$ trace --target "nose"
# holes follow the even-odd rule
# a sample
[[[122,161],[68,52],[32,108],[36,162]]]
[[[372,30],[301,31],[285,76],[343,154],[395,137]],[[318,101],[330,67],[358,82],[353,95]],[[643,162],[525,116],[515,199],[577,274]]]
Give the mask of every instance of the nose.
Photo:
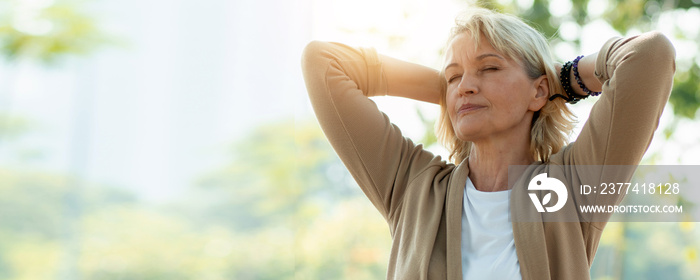
[[[469,77],[470,76],[464,75],[461,78],[457,89],[459,94],[462,95],[476,94],[478,91],[478,85],[476,84],[477,80]]]

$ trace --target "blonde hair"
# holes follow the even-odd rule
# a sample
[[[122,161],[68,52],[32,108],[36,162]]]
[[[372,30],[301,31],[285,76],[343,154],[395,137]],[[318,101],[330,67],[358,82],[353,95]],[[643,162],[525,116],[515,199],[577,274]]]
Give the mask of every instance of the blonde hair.
[[[466,33],[471,36],[476,48],[479,44],[481,34],[499,52],[512,59],[521,62],[527,75],[534,80],[543,75],[547,76],[550,97],[557,93],[564,93],[555,68],[555,63],[547,41],[543,35],[516,17],[480,8],[475,8],[464,13],[456,19],[456,26],[452,28],[448,43],[458,35]],[[546,103],[533,117],[531,128],[530,150],[535,160],[547,162],[550,156],[563,148],[568,142],[568,138],[574,125],[575,117],[566,105],[564,99],[555,99]],[[456,135],[447,110],[446,101],[446,92],[443,92],[440,101],[441,112],[435,128],[437,138],[450,152],[450,158],[457,164],[465,160],[471,151],[472,143],[468,141],[462,141]]]

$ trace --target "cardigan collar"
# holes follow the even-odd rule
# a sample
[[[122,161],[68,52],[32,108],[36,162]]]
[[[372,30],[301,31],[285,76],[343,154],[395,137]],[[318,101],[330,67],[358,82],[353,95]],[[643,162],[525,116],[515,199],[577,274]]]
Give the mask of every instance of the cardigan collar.
[[[533,178],[532,174],[539,174],[548,166],[536,163],[527,167],[525,171],[514,184],[511,193],[510,205],[511,219],[515,246],[521,272],[523,279],[551,279],[544,228],[541,213],[534,211],[514,211],[517,209],[533,209],[531,199],[526,199],[528,196],[528,185],[527,178]]]
[[[519,199],[515,200],[511,199],[510,204],[511,218],[515,247],[523,279],[550,279],[549,268],[543,224],[539,213],[531,213],[523,211],[516,211],[512,209],[524,209],[522,204],[531,202],[529,200]],[[446,209],[447,221],[447,279],[462,279],[461,246],[461,217],[463,205],[463,195],[469,173],[468,160],[464,159],[456,168],[448,185]],[[521,179],[514,186],[510,197],[527,197],[527,185]],[[542,165],[534,165],[527,170],[531,172],[537,169],[542,169]],[[515,222],[524,220],[536,222]]]
[[[464,188],[469,174],[468,162],[465,158],[456,168],[453,172],[453,176],[448,184],[446,209],[447,221],[447,279],[462,279],[461,244],[461,219]],[[452,273],[457,274],[452,276]]]

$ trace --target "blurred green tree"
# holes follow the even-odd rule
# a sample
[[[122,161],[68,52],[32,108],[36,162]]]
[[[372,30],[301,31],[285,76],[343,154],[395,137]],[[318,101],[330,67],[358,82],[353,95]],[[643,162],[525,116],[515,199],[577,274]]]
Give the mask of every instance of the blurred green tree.
[[[313,201],[324,201],[331,204],[357,193],[354,183],[325,139],[318,126],[312,122],[296,122],[292,120],[285,120],[280,122],[259,126],[234,143],[230,153],[232,160],[228,165],[203,177],[198,183],[201,188],[211,192],[211,199],[207,201],[204,211],[210,212],[206,216],[217,222],[224,222],[239,230],[246,230],[273,223],[287,223],[290,214],[311,211],[305,208]]]
[[[201,226],[228,225],[242,238],[237,242],[240,254],[250,256],[234,263],[230,274],[236,279],[312,279],[375,279],[384,277],[390,242],[388,227],[370,203],[364,197],[328,143],[315,120],[287,120],[258,127],[235,143],[232,150],[230,163],[200,180],[196,195],[199,206],[187,204],[199,210],[180,210],[197,216]]]
[[[78,275],[76,260],[80,250],[77,238],[83,210],[88,208],[84,179],[78,176],[38,173],[29,178],[24,170],[2,169],[5,173],[3,189],[7,193],[1,197],[8,200],[2,205],[10,208],[2,209],[4,225],[0,231],[7,246],[0,256],[0,275],[10,275],[15,279],[30,279],[55,278],[57,272],[51,269],[56,268],[64,278],[74,278]],[[114,42],[99,29],[96,21],[84,11],[86,1],[74,0],[41,1],[1,0],[0,5],[0,54],[10,66],[19,61],[25,60],[51,64],[69,56],[76,57],[87,55],[105,44]],[[10,105],[15,78],[10,78],[9,83],[2,86],[8,92],[0,92],[4,96],[0,118],[0,141],[5,146],[18,139],[30,128],[31,122],[19,116],[4,112]],[[27,265],[43,259],[43,269],[28,269]],[[20,247],[34,242],[47,246],[32,246]],[[14,156],[27,156],[19,153]]]
[[[0,168],[0,227],[0,279],[46,279],[55,278],[60,265],[59,261],[66,248],[62,244],[65,225],[70,221],[62,211],[66,200],[71,191],[69,183],[74,179],[61,174],[51,174],[43,172],[31,172],[4,168]],[[94,186],[87,189],[83,196],[85,212],[91,212],[113,205],[133,205],[135,199],[132,194],[116,189],[103,186]]]
[[[116,42],[99,29],[97,21],[82,9],[86,1],[80,0],[34,1],[12,0],[1,0],[0,5],[0,52],[7,58],[11,60],[23,58],[37,59],[47,63],[52,63],[67,55],[75,55],[79,56],[88,54],[107,44],[112,44]]]

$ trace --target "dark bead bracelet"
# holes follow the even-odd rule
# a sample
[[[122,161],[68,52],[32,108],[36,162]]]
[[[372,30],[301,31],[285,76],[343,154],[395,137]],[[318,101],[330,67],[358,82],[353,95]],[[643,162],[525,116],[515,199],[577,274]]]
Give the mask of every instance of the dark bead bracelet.
[[[572,67],[574,74],[574,76],[578,84],[585,94],[592,96],[597,96],[601,94],[601,92],[594,92],[589,90],[583,83],[579,75],[578,68],[578,63],[584,56],[582,55],[577,57],[573,60],[573,67]]]
[[[570,77],[570,72],[575,62],[569,61],[562,66],[559,78],[560,78],[561,84],[564,90],[565,95],[559,94],[552,95],[549,99],[550,101],[555,99],[559,97],[566,100],[569,104],[575,104],[579,101],[588,97],[588,95],[580,95],[576,94],[571,86]]]

